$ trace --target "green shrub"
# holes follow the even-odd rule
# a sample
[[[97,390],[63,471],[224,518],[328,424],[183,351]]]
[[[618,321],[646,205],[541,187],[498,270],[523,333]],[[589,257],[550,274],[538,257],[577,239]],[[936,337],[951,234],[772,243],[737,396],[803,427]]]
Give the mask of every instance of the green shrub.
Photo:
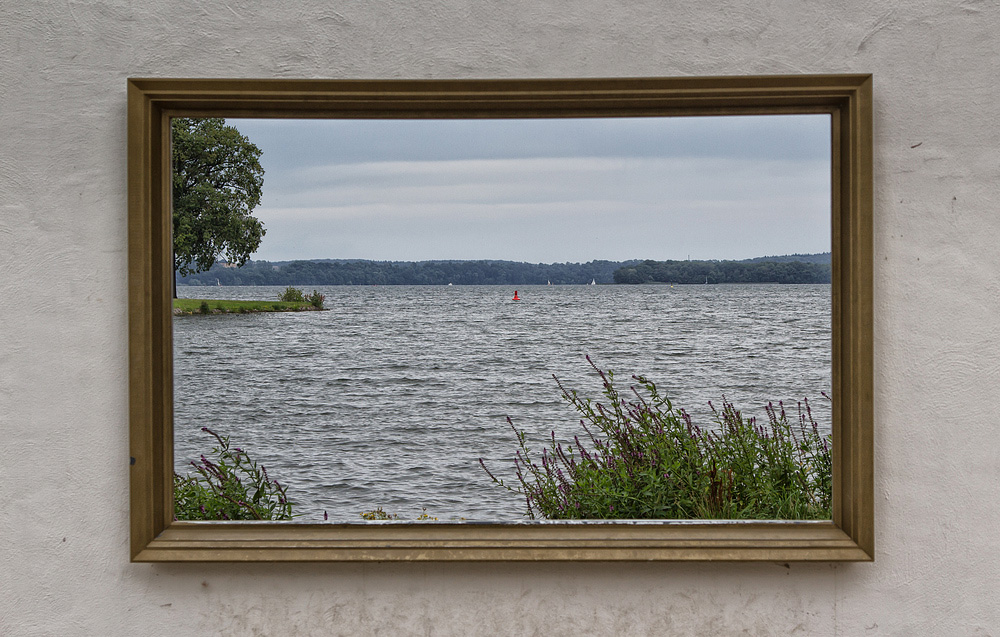
[[[202,314],[209,314],[210,312],[210,308],[207,302],[208,301],[202,301],[200,304],[199,308],[199,312]]]
[[[278,300],[285,302],[304,302],[306,301],[303,290],[290,286],[278,295]]]
[[[199,460],[190,462],[195,472],[187,476],[174,475],[174,500],[175,520],[287,520],[292,518],[292,504],[287,498],[286,487],[269,478],[265,467],[257,465],[243,449],[230,447],[229,438],[222,436],[203,426],[201,430],[217,438],[218,446],[212,448],[213,460],[202,455]]]
[[[832,467],[829,437],[820,435],[807,402],[800,408],[797,424],[790,423],[781,404],[767,407],[768,424],[759,426],[754,418],[746,418],[724,399],[721,412],[714,410],[716,429],[704,430],[693,424],[690,416],[682,409],[677,410],[646,377],[636,376],[627,399],[614,388],[614,373],[601,371],[591,362],[603,382],[604,402],[592,401],[566,389],[555,379],[564,397],[582,417],[584,445],[577,434],[570,445],[557,442],[554,430],[539,457],[528,449],[525,433],[513,426],[519,445],[513,461],[518,485],[512,486],[497,478],[479,461],[495,483],[524,497],[528,516],[558,519],[827,519],[831,518]]]
[[[313,290],[312,294],[305,298],[314,308],[321,309],[324,307],[325,295],[321,294],[317,291]]]

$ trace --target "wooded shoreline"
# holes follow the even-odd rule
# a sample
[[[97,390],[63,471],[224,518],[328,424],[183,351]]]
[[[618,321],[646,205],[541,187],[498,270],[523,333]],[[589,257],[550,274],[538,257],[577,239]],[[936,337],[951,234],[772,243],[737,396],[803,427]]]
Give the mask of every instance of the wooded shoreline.
[[[219,262],[208,271],[177,278],[178,285],[217,285],[222,286],[279,285],[315,286],[352,285],[524,285],[609,283],[644,283],[657,282],[682,284],[727,283],[830,283],[830,253],[763,257],[740,261],[687,260],[677,261],[633,260],[627,261],[592,261],[585,263],[558,263],[548,264],[493,260],[451,260],[408,262],[360,260],[303,260],[280,262],[250,261],[240,268]]]

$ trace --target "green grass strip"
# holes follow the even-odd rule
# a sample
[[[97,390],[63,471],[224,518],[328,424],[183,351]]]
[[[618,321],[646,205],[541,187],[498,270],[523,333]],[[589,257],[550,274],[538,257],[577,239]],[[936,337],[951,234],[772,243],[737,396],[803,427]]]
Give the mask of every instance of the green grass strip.
[[[297,302],[229,300],[199,299],[173,299],[174,314],[212,314],[235,313],[280,312],[312,311],[317,309],[307,302]]]

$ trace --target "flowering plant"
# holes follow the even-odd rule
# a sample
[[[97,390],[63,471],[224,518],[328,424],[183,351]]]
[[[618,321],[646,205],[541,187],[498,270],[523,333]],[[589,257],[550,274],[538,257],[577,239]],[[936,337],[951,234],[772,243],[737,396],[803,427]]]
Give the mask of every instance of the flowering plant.
[[[195,473],[185,476],[174,473],[174,514],[176,520],[287,520],[292,518],[292,503],[287,498],[286,492],[287,488],[269,477],[265,467],[254,462],[243,449],[230,446],[229,437],[222,436],[204,426],[202,431],[214,436],[218,443],[212,450],[213,460],[201,455],[199,460],[190,463]]]
[[[716,427],[702,430],[683,409],[676,409],[648,378],[636,375],[627,397],[614,388],[614,373],[602,371],[587,357],[602,381],[604,401],[593,401],[568,390],[556,379],[564,399],[581,415],[584,441],[574,435],[572,444],[559,442],[553,430],[540,458],[528,448],[526,433],[513,426],[519,444],[513,461],[517,483],[512,486],[489,471],[480,457],[480,463],[495,483],[525,498],[528,518],[575,519],[831,519],[832,469],[830,438],[820,434],[807,401],[800,405],[797,424],[790,423],[782,404],[766,406],[767,425],[746,417],[724,398],[721,412],[711,405]]]

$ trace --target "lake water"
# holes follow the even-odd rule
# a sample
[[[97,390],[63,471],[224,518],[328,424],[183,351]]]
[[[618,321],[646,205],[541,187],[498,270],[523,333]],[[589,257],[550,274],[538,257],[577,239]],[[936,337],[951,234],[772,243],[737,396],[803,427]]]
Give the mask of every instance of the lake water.
[[[477,463],[481,456],[496,475],[513,478],[512,458],[518,442],[505,417],[509,416],[538,443],[554,429],[558,438],[582,433],[575,412],[562,400],[552,374],[584,396],[598,397],[602,386],[585,359],[586,354],[625,383],[633,373],[646,375],[702,426],[711,426],[709,399],[719,405],[723,394],[747,414],[765,421],[763,408],[768,401],[793,403],[807,397],[823,432],[830,431],[829,403],[819,396],[831,386],[830,289],[828,285],[602,285],[594,286],[519,286],[520,301],[512,301],[513,286],[319,286],[331,311],[174,317],[175,466],[183,474],[189,460],[209,451],[214,440],[199,429],[207,425],[246,450],[284,484],[302,519],[360,521],[359,513],[379,507],[410,520],[423,512],[440,519],[517,520],[524,516],[524,500],[495,486]],[[177,293],[186,298],[275,299],[282,287],[180,287]]]

